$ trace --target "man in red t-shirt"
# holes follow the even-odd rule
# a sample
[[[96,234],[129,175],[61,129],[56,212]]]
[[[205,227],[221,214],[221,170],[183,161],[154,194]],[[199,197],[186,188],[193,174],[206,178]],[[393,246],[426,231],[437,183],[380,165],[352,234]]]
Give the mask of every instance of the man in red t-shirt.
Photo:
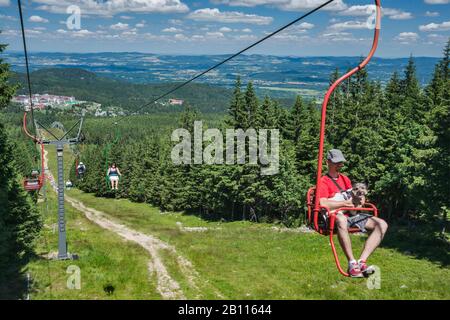
[[[364,214],[347,217],[341,212],[337,212],[336,219],[337,231],[340,244],[349,262],[348,272],[351,277],[361,277],[373,273],[374,269],[367,266],[366,262],[368,258],[379,245],[385,234],[388,226],[386,222],[379,218]],[[354,207],[351,198],[351,193],[352,185],[350,179],[339,172],[343,166],[345,159],[341,151],[337,149],[332,149],[327,154],[328,173],[322,177],[318,194],[320,198],[320,205],[328,207],[332,212],[341,207]],[[364,249],[358,261],[356,261],[353,255],[350,237],[349,238],[348,227],[357,227],[363,232],[369,230],[370,234],[365,244]]]

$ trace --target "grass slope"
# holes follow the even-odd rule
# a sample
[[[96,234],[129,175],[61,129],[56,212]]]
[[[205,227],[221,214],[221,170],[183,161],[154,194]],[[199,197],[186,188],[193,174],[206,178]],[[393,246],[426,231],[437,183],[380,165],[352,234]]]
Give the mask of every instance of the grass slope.
[[[24,271],[30,274],[32,280],[30,298],[35,300],[42,299],[160,299],[161,297],[156,290],[156,277],[149,274],[147,267],[149,257],[146,251],[136,244],[124,241],[121,237],[103,229],[90,221],[80,212],[66,204],[66,223],[68,247],[69,252],[78,254],[81,259],[77,260],[58,261],[45,259],[44,256],[57,251],[58,247],[57,216],[57,204],[56,195],[47,181],[46,189],[47,201],[39,203],[39,209],[44,219],[45,227],[37,243],[36,254]],[[67,269],[71,264],[80,268],[81,274],[81,290],[67,289],[67,282],[71,274],[67,273]],[[53,147],[49,145],[49,168],[55,173],[56,154]],[[65,172],[66,176],[71,158],[68,149],[65,153]],[[114,287],[114,291],[110,294],[106,288],[110,286]]]
[[[203,298],[218,298],[217,290],[227,299],[450,299],[450,289],[445,284],[450,282],[450,271],[448,264],[403,253],[391,247],[383,247],[377,250],[370,261],[381,269],[381,289],[368,289],[366,279],[351,279],[340,276],[335,267],[327,238],[316,234],[302,234],[291,232],[276,232],[271,225],[246,222],[221,223],[204,221],[198,217],[169,212],[162,213],[157,209],[146,204],[134,203],[124,199],[112,199],[98,198],[75,189],[67,192],[72,196],[82,201],[88,206],[102,211],[133,229],[156,236],[174,246],[178,252],[191,261],[200,276],[199,289],[189,287],[188,282],[171,255],[164,256],[164,261],[172,277],[179,282],[187,298],[197,298],[200,289]],[[140,248],[122,241],[116,236],[95,226],[68,207],[68,240],[70,250],[80,254],[80,260],[73,262],[50,262],[39,260],[29,264],[36,284],[35,298],[135,298],[142,299],[157,298],[154,288],[154,278],[149,283],[144,252]],[[69,263],[81,266],[84,286],[79,290],[66,290],[64,284],[67,278],[65,271]],[[208,227],[206,232],[182,232],[176,222],[181,222],[184,227]],[[360,252],[366,237],[352,236],[355,252]],[[51,248],[56,248],[57,234],[46,229],[45,233]],[[117,289],[113,297],[102,292],[105,284],[111,284]],[[46,225],[56,222],[55,206],[46,217]],[[50,167],[55,164],[55,152],[49,147]],[[43,239],[37,252],[45,252]],[[70,153],[66,151],[66,164],[70,162]],[[51,272],[51,279],[47,275],[47,267]]]
[[[381,289],[368,290],[367,280],[344,278],[337,273],[327,239],[316,234],[303,234],[275,231],[268,225],[245,222],[221,223],[204,221],[197,217],[184,215],[179,213],[162,213],[157,209],[144,204],[133,203],[127,200],[105,199],[95,197],[77,190],[71,190],[71,195],[81,200],[88,206],[100,209],[139,231],[150,233],[175,246],[177,250],[191,261],[202,277],[202,281],[207,282],[217,289],[226,297],[232,299],[446,299],[450,298],[450,289],[442,284],[450,282],[450,270],[430,261],[403,254],[393,249],[381,248],[374,254],[370,262],[381,268]],[[204,226],[210,228],[205,232],[181,232],[176,222],[180,222],[185,226]],[[352,237],[356,253],[361,250],[365,237],[356,236]]]

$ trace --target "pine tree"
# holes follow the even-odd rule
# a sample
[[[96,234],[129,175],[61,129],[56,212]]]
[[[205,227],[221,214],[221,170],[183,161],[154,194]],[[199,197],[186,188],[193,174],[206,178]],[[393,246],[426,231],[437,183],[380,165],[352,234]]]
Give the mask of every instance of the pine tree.
[[[245,108],[245,103],[243,94],[241,91],[241,80],[239,75],[236,80],[234,89],[233,96],[229,109],[228,113],[229,117],[226,121],[226,125],[233,128],[243,128],[244,124],[244,120],[246,119]]]
[[[303,103],[301,96],[297,96],[296,99],[295,103],[292,109],[291,110],[289,117],[288,129],[289,133],[289,139],[293,140],[296,144],[298,142],[300,133],[300,130],[304,124],[305,119],[303,119],[304,114],[303,111],[304,108]]]
[[[410,116],[414,121],[421,122],[424,120],[424,116],[426,111],[428,107],[424,101],[422,95],[421,89],[417,77],[416,72],[416,68],[413,57],[411,56],[406,67],[404,77],[401,82],[402,97],[404,98],[402,110],[402,112]]]
[[[450,39],[443,51],[444,56],[442,60],[436,65],[431,82],[427,87],[425,91],[427,96],[434,106],[440,105],[444,103],[449,103],[449,96],[450,90],[448,85],[448,81],[450,80],[449,74],[450,56]]]
[[[0,110],[6,107],[9,103],[14,94],[18,87],[10,85],[7,81],[11,75],[9,70],[9,66],[6,62],[5,64],[4,61],[1,57],[0,60]],[[0,44],[0,54],[6,49],[7,45],[3,44]],[[1,35],[1,30],[0,33]]]
[[[369,89],[370,85],[370,83],[368,79],[368,72],[366,68],[364,68],[360,70],[351,78],[350,85],[350,93],[352,98],[354,102],[358,105],[364,102],[364,98]],[[364,61],[361,57],[360,62]]]
[[[42,222],[36,209],[30,198],[23,189],[20,182],[15,160],[13,156],[13,144],[9,141],[5,131],[4,125],[0,123],[0,181],[3,181],[0,185],[0,226],[0,293],[6,293],[4,286],[15,279],[20,276],[20,265],[24,264],[27,257],[32,253],[35,241],[42,227]]]
[[[180,128],[182,128],[186,129],[193,134],[194,130],[194,122],[199,118],[199,114],[197,110],[187,103],[186,102],[185,109],[181,114],[180,118],[178,122]]]
[[[450,208],[450,202],[448,198],[448,190],[450,190],[450,183],[448,178],[450,175],[450,117],[449,88],[450,84],[449,70],[450,62],[450,39],[444,50],[444,57],[436,66],[432,82],[427,89],[427,93],[429,97],[434,103],[433,107],[427,115],[429,128],[431,129],[434,137],[433,154],[431,159],[427,177],[428,193],[432,195],[428,204],[434,212],[443,212],[444,221],[446,221],[446,217]]]
[[[21,267],[32,252],[34,247],[35,241],[42,227],[42,222],[38,213],[28,194],[24,190],[21,184],[14,151],[15,147],[8,137],[5,126],[0,123],[0,203],[0,275],[0,299],[5,298],[4,295],[8,295],[7,287],[10,282],[22,281],[18,279],[21,275]],[[10,75],[9,66],[0,59],[0,110],[8,105],[12,96],[14,95],[16,87],[9,85],[8,80]],[[4,45],[0,45],[0,54],[7,47]]]
[[[390,109],[395,110],[399,109],[402,99],[402,94],[403,94],[401,86],[402,86],[401,81],[399,75],[397,71],[395,71],[391,77],[391,78],[386,87],[385,94],[387,102],[388,105]]]
[[[257,110],[257,120],[255,123],[255,129],[263,128],[265,129],[278,128],[278,119],[279,115],[274,102],[267,96],[265,96],[264,100],[261,106]]]
[[[286,108],[282,107],[281,107],[277,104],[275,104],[275,110],[278,115],[278,119],[277,126],[279,128],[281,136],[284,139],[290,139],[292,140],[291,136],[293,135],[291,123],[290,114],[290,110]]]
[[[312,182],[316,173],[316,163],[320,129],[319,112],[314,101],[304,104],[303,104],[301,99],[298,98],[296,103],[292,112],[293,116],[298,124],[297,130],[295,132],[294,141],[296,148],[296,157],[297,163],[296,163],[299,174],[308,178],[312,184]]]
[[[257,112],[259,103],[254,90],[252,82],[250,81],[247,86],[245,94],[245,106],[246,116],[243,122],[244,122],[244,129],[251,128],[256,128],[257,122]]]
[[[420,87],[419,83],[417,79],[416,68],[415,64],[414,59],[411,55],[406,66],[404,78],[402,82],[402,91],[404,95],[405,96],[411,98],[417,98],[420,92]]]

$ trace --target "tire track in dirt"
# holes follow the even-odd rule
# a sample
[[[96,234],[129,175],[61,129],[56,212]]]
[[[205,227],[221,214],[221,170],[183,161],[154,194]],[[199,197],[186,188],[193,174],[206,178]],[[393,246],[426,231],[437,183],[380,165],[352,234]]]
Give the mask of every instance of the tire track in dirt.
[[[115,221],[109,216],[103,212],[86,206],[81,202],[65,194],[65,200],[71,204],[76,209],[84,213],[87,218],[101,227],[117,234],[127,240],[137,243],[149,253],[151,258],[148,264],[148,269],[150,274],[156,273],[157,283],[157,290],[161,295],[163,299],[186,299],[186,298],[178,282],[172,278],[163,262],[160,251],[166,250],[176,257],[177,264],[185,277],[189,285],[199,293],[196,297],[201,299],[200,290],[196,284],[199,278],[199,274],[194,268],[191,262],[177,253],[174,247],[153,236],[136,231],[120,223]],[[57,186],[54,178],[51,172],[48,168],[45,168],[46,174],[55,192],[57,192]],[[218,297],[223,298],[222,294],[214,288],[215,293]],[[44,155],[47,164],[48,152],[46,149]]]

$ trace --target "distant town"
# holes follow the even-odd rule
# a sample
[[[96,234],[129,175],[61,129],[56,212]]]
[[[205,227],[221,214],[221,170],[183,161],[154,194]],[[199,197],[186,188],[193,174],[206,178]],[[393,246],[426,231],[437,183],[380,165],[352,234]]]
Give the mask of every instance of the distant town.
[[[79,104],[85,103],[85,101],[80,101],[76,100],[74,96],[64,96],[45,94],[35,94],[31,98],[32,102],[30,104],[30,100],[29,96],[25,95],[20,95],[13,97],[12,102],[25,106],[26,111],[30,109],[30,105],[32,104],[34,109],[43,110],[48,107],[56,108],[61,107],[70,107],[74,105]]]
[[[39,110],[44,111],[50,108],[55,109],[67,110],[75,106],[80,106],[96,117],[121,116],[126,115],[120,108],[112,107],[107,110],[102,109],[101,104],[94,102],[78,100],[72,96],[53,95],[45,93],[46,94],[36,94],[32,95],[32,103],[30,103],[30,99],[28,95],[18,95],[12,98],[12,102],[22,105],[26,111],[30,111],[31,105],[33,106],[33,110]],[[184,104],[184,100],[176,99],[168,99],[170,100],[158,102],[162,106],[172,105],[173,106],[180,106]]]

